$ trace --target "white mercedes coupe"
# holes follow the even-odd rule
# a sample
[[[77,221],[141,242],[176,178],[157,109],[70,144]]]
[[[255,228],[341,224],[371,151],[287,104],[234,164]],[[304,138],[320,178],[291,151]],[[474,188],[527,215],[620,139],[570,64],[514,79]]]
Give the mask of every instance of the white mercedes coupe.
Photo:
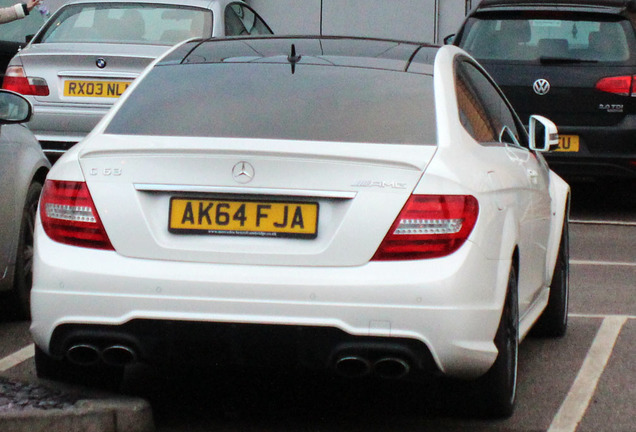
[[[196,362],[218,369],[225,365],[299,367],[309,370],[331,370],[344,376],[415,380],[433,373],[470,380],[483,392],[483,412],[493,416],[510,416],[515,403],[518,345],[529,332],[558,337],[566,332],[568,301],[568,238],[569,186],[549,169],[541,153],[558,143],[557,127],[544,117],[531,116],[527,130],[489,75],[462,49],[399,41],[337,37],[261,37],[185,41],[151,64],[84,141],[71,149],[53,166],[44,187],[37,224],[32,310],[37,372],[42,377],[91,383],[118,383],[126,366],[139,362],[165,367],[176,362]]]

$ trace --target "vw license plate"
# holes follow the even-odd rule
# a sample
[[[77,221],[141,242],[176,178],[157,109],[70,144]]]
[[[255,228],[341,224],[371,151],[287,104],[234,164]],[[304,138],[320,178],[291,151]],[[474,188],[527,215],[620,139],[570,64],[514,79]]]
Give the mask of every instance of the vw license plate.
[[[579,136],[575,135],[559,135],[559,143],[557,147],[552,151],[561,152],[578,152],[580,145],[579,140]]]
[[[318,203],[304,202],[286,202],[210,199],[196,199],[173,197],[170,202],[169,231],[176,234],[203,234],[270,237],[290,237],[310,239],[316,238],[319,207]]]
[[[121,96],[131,83],[128,81],[101,81],[79,80],[67,80],[64,84],[64,96],[71,97],[100,97],[117,98]]]

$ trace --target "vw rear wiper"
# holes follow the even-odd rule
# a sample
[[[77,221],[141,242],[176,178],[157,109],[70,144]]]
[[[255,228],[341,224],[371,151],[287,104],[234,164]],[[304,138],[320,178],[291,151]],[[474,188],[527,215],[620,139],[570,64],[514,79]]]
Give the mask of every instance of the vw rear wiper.
[[[541,64],[568,64],[591,63],[598,63],[598,60],[592,60],[576,58],[552,57],[544,56],[540,56],[539,60]]]

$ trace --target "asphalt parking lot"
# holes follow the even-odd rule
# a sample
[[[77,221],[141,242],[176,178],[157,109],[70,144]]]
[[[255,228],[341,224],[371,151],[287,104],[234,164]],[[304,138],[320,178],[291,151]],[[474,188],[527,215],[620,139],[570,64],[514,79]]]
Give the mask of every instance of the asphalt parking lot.
[[[457,395],[467,390],[462,385],[433,379],[419,385],[388,381],[354,381],[292,372],[214,375],[203,370],[180,371],[170,378],[156,376],[141,368],[130,370],[123,390],[127,397],[123,405],[130,407],[140,401],[150,401],[156,431],[287,431],[291,430],[324,431],[464,431],[631,432],[636,430],[636,346],[636,300],[634,294],[636,275],[636,203],[633,184],[614,184],[601,190],[585,184],[575,185],[571,229],[571,282],[570,325],[566,337],[557,340],[529,338],[521,345],[517,411],[511,418],[503,421],[478,420],[467,415],[469,406],[459,402]],[[35,383],[78,399],[91,398],[100,401],[117,401],[114,395],[50,382],[41,382],[35,376],[28,322],[0,322],[0,377],[23,383]],[[7,431],[7,419],[0,410],[0,430]],[[130,431],[139,426],[128,424]]]

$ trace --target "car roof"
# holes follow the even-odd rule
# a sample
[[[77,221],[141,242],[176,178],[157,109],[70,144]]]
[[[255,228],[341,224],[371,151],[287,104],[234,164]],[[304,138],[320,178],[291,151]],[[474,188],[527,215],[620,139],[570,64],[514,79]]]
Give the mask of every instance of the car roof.
[[[215,38],[189,41],[176,48],[156,64],[158,65],[232,63],[281,62],[300,63],[303,57],[311,59],[307,63],[341,66],[361,67],[431,74],[435,57],[440,47],[433,44],[385,39],[332,36],[267,36],[265,37],[247,37]]]
[[[557,8],[561,10],[573,9],[584,11],[614,13],[636,12],[636,0],[482,0],[473,12],[508,10],[544,8]]]

